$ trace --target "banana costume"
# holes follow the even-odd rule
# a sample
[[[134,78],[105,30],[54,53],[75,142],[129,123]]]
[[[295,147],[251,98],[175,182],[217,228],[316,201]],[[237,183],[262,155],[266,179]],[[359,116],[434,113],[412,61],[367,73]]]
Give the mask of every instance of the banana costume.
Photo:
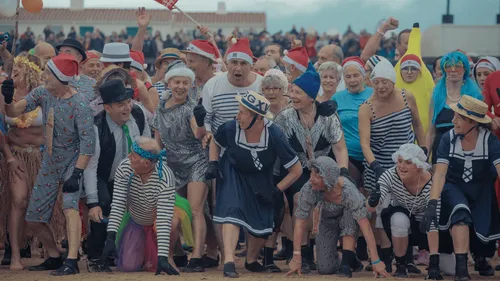
[[[427,132],[429,121],[429,109],[434,83],[432,75],[423,62],[422,64],[420,70],[420,76],[412,83],[406,83],[401,76],[401,68],[400,66],[405,57],[409,55],[416,55],[422,63],[423,61],[421,55],[421,32],[417,22],[412,29],[409,39],[408,49],[406,53],[398,62],[395,67],[396,75],[396,88],[405,89],[413,94],[416,100],[416,104],[419,112],[419,117],[425,133]]]

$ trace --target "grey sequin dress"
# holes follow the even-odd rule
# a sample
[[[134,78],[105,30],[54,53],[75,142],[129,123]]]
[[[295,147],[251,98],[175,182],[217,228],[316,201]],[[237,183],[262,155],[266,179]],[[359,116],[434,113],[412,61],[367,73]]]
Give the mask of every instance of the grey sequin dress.
[[[181,105],[175,105],[170,108],[165,108],[165,105],[168,100],[162,100],[153,117],[152,128],[158,130],[162,142],[167,153],[167,162],[170,169],[174,172],[176,179],[176,191],[191,182],[206,182],[204,175],[208,165],[208,156],[207,151],[203,149],[201,141],[196,139],[190,125],[190,121],[193,116],[194,103],[188,101]]]

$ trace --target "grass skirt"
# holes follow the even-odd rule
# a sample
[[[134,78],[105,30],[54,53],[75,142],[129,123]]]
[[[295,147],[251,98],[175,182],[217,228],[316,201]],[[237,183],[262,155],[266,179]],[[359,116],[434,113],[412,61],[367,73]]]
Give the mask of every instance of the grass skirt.
[[[11,145],[12,154],[24,169],[24,179],[28,188],[28,203],[41,164],[42,154],[39,148],[21,148]],[[7,240],[6,239],[7,229],[12,199],[11,188],[10,184],[12,180],[6,163],[7,159],[2,159],[0,163],[0,174],[1,186],[2,188],[0,194],[0,244]],[[62,184],[59,189],[58,195],[56,203],[50,225],[56,240],[61,240],[65,235],[65,218],[62,209]],[[24,237],[36,236],[36,234],[28,228],[26,223],[23,233]]]

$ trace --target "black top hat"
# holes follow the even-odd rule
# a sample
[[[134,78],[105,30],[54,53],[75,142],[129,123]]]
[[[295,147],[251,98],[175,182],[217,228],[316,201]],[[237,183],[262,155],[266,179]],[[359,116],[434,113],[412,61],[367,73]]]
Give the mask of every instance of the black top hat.
[[[87,58],[85,51],[82,44],[77,40],[76,39],[68,38],[61,43],[56,46],[56,49],[59,53],[60,48],[64,46],[75,48],[82,56],[82,61],[85,61]]]
[[[108,104],[120,102],[132,98],[134,93],[133,89],[124,87],[125,86],[121,80],[109,80],[101,85],[99,88],[99,91],[103,102],[100,104]]]

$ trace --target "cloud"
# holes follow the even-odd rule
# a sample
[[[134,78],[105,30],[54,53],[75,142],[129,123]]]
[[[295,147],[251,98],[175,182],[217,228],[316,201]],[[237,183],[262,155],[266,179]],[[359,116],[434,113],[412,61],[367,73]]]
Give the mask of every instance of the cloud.
[[[403,8],[410,4],[410,3],[416,1],[414,0],[360,0],[362,3],[362,8],[367,8],[380,7],[382,11],[384,9],[394,10],[398,10]]]
[[[270,16],[276,17],[283,16],[312,14],[326,7],[332,7],[343,1],[353,1],[351,0],[307,0],[303,1],[285,0],[195,0],[179,0],[178,6],[185,11],[216,11],[219,2],[225,2],[227,11],[246,11],[265,12]],[[85,7],[100,8],[114,8],[118,7],[129,8],[134,8],[138,6],[138,0],[120,0],[118,4],[100,0],[85,0]],[[70,4],[70,0],[44,0],[45,7],[68,7]],[[152,0],[142,1],[140,4],[148,8],[161,9],[161,5]]]

